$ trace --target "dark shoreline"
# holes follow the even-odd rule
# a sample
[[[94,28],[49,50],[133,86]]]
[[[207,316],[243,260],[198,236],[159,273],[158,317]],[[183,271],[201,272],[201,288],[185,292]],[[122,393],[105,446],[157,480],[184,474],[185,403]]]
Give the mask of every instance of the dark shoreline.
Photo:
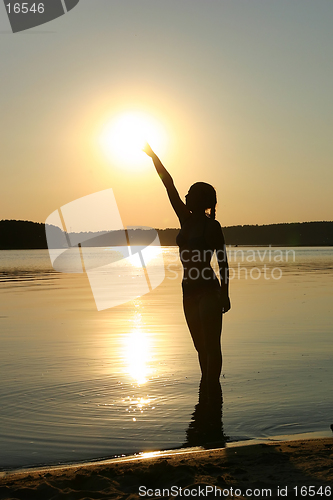
[[[246,446],[251,446],[261,444],[265,444],[306,440],[328,439],[332,439],[332,435],[330,431],[313,431],[301,433],[280,435],[262,438],[251,438],[226,442],[224,446],[196,446],[188,447],[180,446],[176,448],[162,450],[140,451],[118,455],[114,455],[102,457],[93,457],[90,459],[74,460],[68,460],[30,465],[13,467],[0,467],[0,478],[7,475],[23,473],[62,469],[93,465],[101,465],[107,463],[118,463],[143,459],[148,454],[153,454],[160,457],[167,455],[178,455],[204,451],[231,448],[236,448]]]
[[[286,223],[265,225],[255,225],[233,226],[224,227],[223,230],[227,247],[232,246],[236,247],[240,246],[305,247],[326,247],[333,246],[333,221],[320,221],[318,222]],[[0,250],[41,249],[48,249],[45,234],[45,224],[28,221],[0,220]],[[114,231],[113,236],[115,240],[115,245],[110,245],[109,239],[104,233],[73,233],[79,242],[81,234],[84,240],[91,240],[91,244],[87,246],[117,246],[118,235],[124,231]],[[137,245],[151,245],[156,235],[155,230],[131,229],[128,232]],[[158,234],[161,246],[176,246],[176,239],[179,229],[175,228],[156,229]],[[58,228],[53,226],[55,241],[59,241],[64,233]]]
[[[333,442],[332,438],[310,439],[295,441],[277,441],[227,448],[204,450],[190,449],[177,452],[156,453],[120,460],[88,463],[62,467],[11,472],[0,476],[0,499],[12,498],[26,500],[61,500],[68,497],[76,500],[123,499],[139,500],[143,496],[142,491],[147,491],[150,498],[172,498],[175,488],[181,496],[191,498],[199,496],[233,498],[246,498],[259,497],[260,492],[265,492],[264,497],[276,498],[304,496],[309,492],[317,498],[330,497],[332,492],[333,471],[331,465]]]

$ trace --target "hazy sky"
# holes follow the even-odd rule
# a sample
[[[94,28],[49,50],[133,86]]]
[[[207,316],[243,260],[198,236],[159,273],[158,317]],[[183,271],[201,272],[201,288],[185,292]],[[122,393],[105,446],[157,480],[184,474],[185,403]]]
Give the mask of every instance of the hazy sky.
[[[125,112],[144,112],[159,122],[167,138],[157,152],[172,175],[181,195],[185,195],[191,183],[202,180],[214,184],[218,193],[218,218],[222,225],[253,224],[300,221],[332,220],[333,152],[333,2],[329,0],[82,0],[67,14],[38,28],[15,34],[11,33],[4,5],[0,3],[0,25],[1,91],[0,96],[1,156],[0,219],[20,219],[44,222],[51,212],[77,198],[108,188],[113,188],[124,224],[174,228],[179,224],[168,202],[164,188],[147,157],[144,166],[130,171],[123,168],[120,160],[111,160],[102,151],[100,136],[104,124]]]

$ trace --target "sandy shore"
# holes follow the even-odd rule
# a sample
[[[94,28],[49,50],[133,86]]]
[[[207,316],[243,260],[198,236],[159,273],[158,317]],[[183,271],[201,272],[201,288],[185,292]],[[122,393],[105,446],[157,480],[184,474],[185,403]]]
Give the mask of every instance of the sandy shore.
[[[167,498],[183,497],[252,498],[333,498],[333,438],[324,438],[298,441],[276,442],[211,450],[191,450],[154,456],[143,455],[139,457],[54,468],[3,473],[0,482],[0,499],[45,500],[67,499],[69,500],[108,499]]]

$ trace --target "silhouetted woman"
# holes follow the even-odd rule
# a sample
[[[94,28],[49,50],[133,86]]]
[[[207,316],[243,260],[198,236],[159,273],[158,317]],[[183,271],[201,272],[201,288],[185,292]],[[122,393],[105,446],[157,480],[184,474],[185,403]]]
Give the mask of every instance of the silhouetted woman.
[[[215,219],[215,212],[217,200],[215,190],[211,185],[201,182],[193,184],[185,197],[186,203],[182,201],[170,175],[154,152],[147,143],[144,152],[151,157],[158,173],[167,191],[172,206],[180,222],[181,228],[176,240],[180,250],[180,258],[184,269],[182,282],[184,313],[199,359],[202,374],[201,387],[209,390],[220,387],[219,382],[222,365],[221,340],[222,315],[231,308],[228,292],[228,265],[224,238],[220,224]],[[220,284],[210,264],[215,250],[219,266]]]

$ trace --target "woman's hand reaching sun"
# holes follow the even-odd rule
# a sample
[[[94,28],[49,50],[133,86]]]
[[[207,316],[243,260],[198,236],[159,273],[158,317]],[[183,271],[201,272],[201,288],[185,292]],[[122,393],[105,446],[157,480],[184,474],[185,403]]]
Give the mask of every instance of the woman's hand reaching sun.
[[[144,147],[143,150],[148,156],[152,158],[155,154],[148,143],[149,142],[146,142]]]

